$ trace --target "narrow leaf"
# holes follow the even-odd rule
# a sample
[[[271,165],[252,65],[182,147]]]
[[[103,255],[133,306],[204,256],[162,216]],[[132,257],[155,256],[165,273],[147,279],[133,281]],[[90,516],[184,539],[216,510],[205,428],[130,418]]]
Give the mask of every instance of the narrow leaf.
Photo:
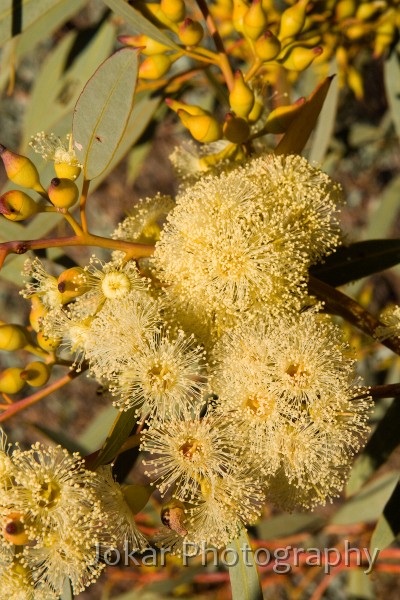
[[[100,66],[88,82],[81,94],[75,108],[73,120],[73,134],[78,158],[83,165],[83,171],[86,179],[91,180],[102,173],[113,159],[133,109],[137,79],[138,65],[138,51],[131,48],[123,48],[115,53]]]
[[[304,148],[307,141],[311,133],[315,126],[331,84],[333,77],[328,77],[314,90],[303,106],[302,110],[296,119],[291,123],[283,137],[275,149],[274,153],[278,155],[283,154],[300,154]]]
[[[336,252],[326,258],[323,264],[314,265],[310,270],[310,274],[322,281],[336,287],[376,273],[392,267],[400,263],[400,239],[386,240],[371,240],[359,242],[346,246],[338,248]]]
[[[0,10],[0,46],[9,39],[19,34],[24,31],[37,20],[42,17],[45,13],[53,8],[55,4],[59,4],[61,0],[32,0],[2,0]]]
[[[400,430],[399,426],[400,418],[400,399],[394,399],[384,416],[377,426],[367,443],[362,453],[356,460],[353,466],[346,490],[349,495],[356,493],[361,487],[373,474],[376,470],[386,462],[390,455],[400,444]]]
[[[95,465],[107,464],[113,460],[124,443],[129,436],[136,422],[135,409],[131,409],[124,412],[120,412],[116,418],[112,427],[101,449],[96,458]]]
[[[400,45],[398,45],[391,54],[390,58],[386,61],[384,61],[384,78],[386,91],[391,114],[398,137],[400,138]]]
[[[124,0],[104,0],[105,3],[116,13],[125,19],[137,34],[145,35],[154,40],[159,42],[172,49],[180,50],[179,46],[173,42],[171,38],[166,35],[156,26],[149,20],[144,17],[140,12]]]
[[[348,500],[336,513],[330,521],[334,524],[346,525],[355,523],[373,521],[378,519],[384,507],[391,495],[399,480],[399,472],[390,472],[366,485],[359,493]]]
[[[386,504],[382,514],[379,518],[371,538],[370,549],[374,550],[376,548],[382,550],[391,544],[396,539],[400,532],[400,484],[397,484],[391,496]]]
[[[100,63],[108,57],[112,49],[115,39],[115,26],[110,22],[105,22],[97,31],[95,35],[83,32],[79,39],[85,42],[84,47],[80,49],[77,55],[77,34],[73,32],[66,35],[52,52],[45,62],[36,80],[25,119],[24,135],[20,150],[27,151],[30,137],[40,131],[53,132],[59,135],[63,135],[65,118],[67,121],[66,131],[71,132],[72,111],[84,86]]]
[[[232,552],[227,552],[227,561],[235,564],[229,568],[229,572],[232,591],[232,600],[262,600],[263,596],[259,576],[246,530],[243,527],[240,535],[230,543],[226,548]]]
[[[339,91],[338,79],[337,78],[333,80],[331,85],[317,122],[316,128],[312,139],[312,143],[308,158],[309,162],[322,162],[328,149],[333,133],[336,119]]]

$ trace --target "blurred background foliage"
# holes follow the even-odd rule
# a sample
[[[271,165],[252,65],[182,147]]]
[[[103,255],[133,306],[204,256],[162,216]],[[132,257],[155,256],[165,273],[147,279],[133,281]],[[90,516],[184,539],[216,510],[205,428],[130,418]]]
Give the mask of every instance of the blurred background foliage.
[[[370,2],[316,0],[310,3],[307,23],[298,39],[305,48],[322,47],[324,51],[304,72],[269,67],[262,75],[264,98],[267,112],[309,95],[324,76],[337,73],[315,130],[303,153],[342,184],[347,202],[341,216],[347,242],[375,239],[396,239],[400,237],[399,204],[400,184],[400,87],[399,2],[378,0]],[[345,538],[355,547],[382,547],[380,562],[372,576],[365,575],[362,569],[343,569],[328,578],[319,567],[295,566],[289,574],[276,574],[268,567],[260,569],[265,598],[359,598],[399,598],[400,546],[395,540],[400,504],[396,504],[400,466],[400,412],[398,401],[386,398],[376,401],[371,439],[356,461],[347,488],[347,496],[312,514],[282,515],[266,506],[264,518],[250,532],[254,545],[273,549],[288,545],[306,547],[341,547]],[[121,0],[38,0],[28,3],[21,22],[6,9],[0,9],[0,119],[1,143],[32,158],[29,137],[41,130],[63,136],[71,129],[72,111],[84,85],[102,61],[121,45],[116,37],[140,33],[128,3]],[[168,155],[188,137],[176,114],[164,104],[165,85],[140,91],[127,131],[110,167],[94,181],[87,215],[94,232],[107,236],[139,198],[175,191],[176,183]],[[108,396],[97,383],[84,376],[16,416],[5,425],[11,439],[28,444],[40,437],[88,454],[100,447],[117,413]],[[186,569],[171,557],[166,568],[111,568],[79,598],[131,600],[157,600],[161,598],[212,599],[223,600],[230,597],[229,576],[224,568],[202,567],[195,561]],[[400,360],[388,349],[347,327],[350,343],[358,349],[360,373],[370,386],[400,381]],[[394,267],[342,287],[376,316],[387,303],[400,303],[400,269]],[[29,306],[18,294],[24,257],[10,256],[1,272],[0,316],[6,322],[25,323]],[[40,215],[23,224],[0,220],[0,241],[45,237],[51,231],[64,236],[65,224],[53,214]],[[219,85],[209,85],[211,75],[201,72],[170,94],[208,109],[220,119]],[[225,43],[232,45],[231,57],[239,68],[250,61],[248,50],[226,17],[229,0],[211,3]],[[45,251],[40,254],[64,266],[87,261],[91,251],[81,248]],[[150,533],[160,525],[157,498],[138,519],[144,531]],[[291,3],[279,0],[264,2],[272,24]],[[48,164],[39,164],[43,181],[51,178]],[[269,147],[277,140],[269,134],[264,141]],[[1,356],[2,366],[11,366],[7,355]],[[4,171],[0,172],[2,188],[7,189]],[[131,479],[140,482],[141,473],[131,473]],[[5,7],[14,7],[14,2],[6,0]],[[136,8],[141,8],[141,2],[130,2]]]

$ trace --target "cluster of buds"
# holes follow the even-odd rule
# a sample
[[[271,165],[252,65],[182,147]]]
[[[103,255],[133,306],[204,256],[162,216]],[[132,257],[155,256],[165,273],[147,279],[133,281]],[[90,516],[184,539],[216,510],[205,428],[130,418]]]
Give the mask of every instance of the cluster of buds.
[[[43,357],[47,362],[37,360],[26,364],[23,368],[15,367],[11,367],[7,368],[0,373],[0,393],[7,394],[14,394],[20,392],[27,383],[32,387],[40,387],[46,384],[49,379],[53,365],[52,356],[37,344],[33,341],[31,333],[28,329],[19,325],[4,323],[0,325],[0,349],[4,351],[13,352],[23,350]]]
[[[0,213],[10,221],[22,221],[34,216],[37,212],[42,212],[46,201],[58,209],[69,209],[75,205],[79,197],[79,190],[75,182],[80,173],[81,169],[72,147],[71,136],[67,136],[68,149],[59,138],[53,135],[46,136],[43,132],[32,138],[31,146],[46,159],[54,162],[55,176],[51,181],[47,191],[42,185],[37,167],[28,157],[15,153],[0,144],[0,155],[4,165],[7,177],[11,183],[34,192],[40,195],[39,199],[35,199],[22,190],[12,189],[0,196]]]

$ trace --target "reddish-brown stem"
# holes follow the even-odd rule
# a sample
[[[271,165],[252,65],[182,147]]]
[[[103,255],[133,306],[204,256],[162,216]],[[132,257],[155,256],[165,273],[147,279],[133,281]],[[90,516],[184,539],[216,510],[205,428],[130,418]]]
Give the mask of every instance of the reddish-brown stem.
[[[117,240],[106,238],[92,234],[86,233],[81,236],[77,236],[21,241],[21,240],[5,242],[0,244],[0,269],[3,264],[6,257],[10,254],[24,254],[30,250],[42,249],[56,247],[79,246],[89,246],[100,247],[124,251],[127,255],[129,259],[147,257],[152,255],[154,251],[154,246],[129,242],[121,240]]]
[[[90,181],[85,178],[83,184],[80,201],[79,205],[81,222],[82,228],[84,233],[88,232],[87,220],[86,215],[86,204],[90,183]]]
[[[333,287],[310,275],[308,286],[311,293],[324,302],[324,306],[327,312],[340,316],[371,337],[376,339],[376,329],[383,324],[357,302]],[[400,339],[394,338],[388,338],[380,342],[397,354],[400,354]]]
[[[391,398],[400,397],[400,382],[395,384],[390,384],[373,386],[369,389],[369,393],[374,400],[382,398]]]
[[[81,372],[69,371],[66,375],[55,381],[46,387],[25,398],[14,403],[8,407],[4,411],[0,416],[0,423],[8,419],[15,414],[28,407],[34,404],[43,398],[67,384],[81,374]]]
[[[220,67],[225,79],[229,91],[232,90],[234,83],[234,78],[231,66],[221,37],[218,30],[215,22],[210,12],[206,0],[196,0],[200,10],[202,13],[208,30],[213,40],[218,53],[219,59]]]

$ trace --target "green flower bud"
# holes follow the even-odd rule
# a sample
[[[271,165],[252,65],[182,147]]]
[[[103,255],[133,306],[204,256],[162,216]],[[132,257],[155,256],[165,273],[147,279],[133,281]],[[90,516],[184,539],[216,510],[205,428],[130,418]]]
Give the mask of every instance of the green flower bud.
[[[254,104],[254,94],[253,92],[244,80],[243,75],[239,69],[235,74],[234,84],[231,92],[229,96],[230,107],[231,107],[233,111],[238,117],[247,118]]]
[[[244,119],[240,117],[237,117],[230,113],[228,113],[223,127],[223,132],[225,137],[231,142],[237,144],[243,143],[247,140],[250,133],[250,128],[248,122]]]

